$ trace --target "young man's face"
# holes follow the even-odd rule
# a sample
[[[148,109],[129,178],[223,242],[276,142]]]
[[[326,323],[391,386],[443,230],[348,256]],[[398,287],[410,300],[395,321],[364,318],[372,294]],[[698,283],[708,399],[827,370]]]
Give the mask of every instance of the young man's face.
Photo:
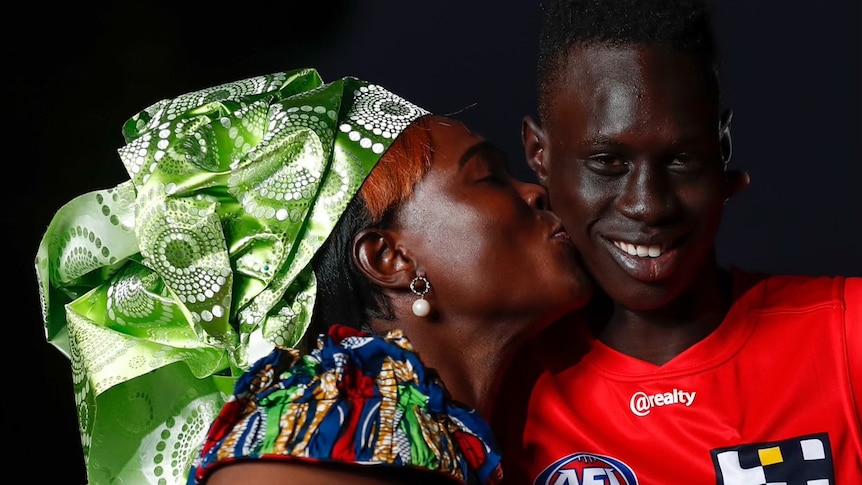
[[[541,183],[548,188],[552,209],[559,215],[594,277],[615,301],[632,310],[656,309],[672,301],[689,287],[713,276],[714,244],[725,200],[742,187],[727,180],[721,152],[720,121],[715,87],[688,57],[661,48],[640,46],[622,47],[592,45],[573,47],[561,75],[548,90],[542,127],[526,119],[523,134],[527,158]]]

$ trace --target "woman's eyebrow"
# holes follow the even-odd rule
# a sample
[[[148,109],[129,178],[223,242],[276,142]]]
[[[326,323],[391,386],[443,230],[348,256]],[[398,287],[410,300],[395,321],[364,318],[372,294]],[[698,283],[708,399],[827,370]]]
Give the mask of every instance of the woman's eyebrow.
[[[492,143],[486,140],[483,140],[473,145],[463,152],[458,161],[458,170],[460,171],[467,162],[478,155],[488,155],[485,157],[489,160],[494,160],[499,159],[502,153],[501,150]]]

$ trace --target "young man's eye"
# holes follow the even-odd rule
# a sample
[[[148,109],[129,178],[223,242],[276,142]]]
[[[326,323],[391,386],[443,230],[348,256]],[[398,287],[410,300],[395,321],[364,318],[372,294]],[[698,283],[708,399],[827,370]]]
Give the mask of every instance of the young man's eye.
[[[592,156],[584,161],[586,167],[597,174],[606,175],[617,175],[622,174],[628,171],[628,164],[625,160],[618,156],[610,155],[600,155],[596,156]]]
[[[669,167],[676,172],[687,173],[697,172],[705,168],[709,165],[710,161],[708,158],[699,156],[700,155],[684,153],[686,154],[680,154],[674,157],[669,163]]]

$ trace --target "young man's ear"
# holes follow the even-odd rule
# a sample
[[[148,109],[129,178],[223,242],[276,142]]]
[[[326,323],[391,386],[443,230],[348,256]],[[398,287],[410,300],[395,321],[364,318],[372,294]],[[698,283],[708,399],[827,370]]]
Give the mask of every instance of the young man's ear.
[[[726,167],[730,160],[732,155],[731,120],[732,122],[733,113],[731,109],[727,109],[722,112],[720,121],[719,132],[719,140],[722,159]]]
[[[523,118],[521,134],[525,155],[528,165],[535,174],[538,182],[547,188],[547,168],[545,164],[545,151],[547,144],[547,138],[543,130],[539,124],[528,115]]]
[[[402,288],[408,286],[415,274],[415,264],[403,248],[399,246],[398,233],[390,230],[374,229],[364,229],[354,236],[351,256],[362,274],[375,284],[384,288]]]
[[[747,171],[735,169],[725,170],[726,186],[726,199],[728,199],[747,188],[750,183],[750,176]]]
[[[750,183],[750,177],[747,171],[736,169],[728,169],[727,167],[732,155],[731,124],[733,113],[731,109],[725,109],[721,114],[719,130],[719,140],[722,159],[725,167],[726,189],[726,200],[747,188]]]

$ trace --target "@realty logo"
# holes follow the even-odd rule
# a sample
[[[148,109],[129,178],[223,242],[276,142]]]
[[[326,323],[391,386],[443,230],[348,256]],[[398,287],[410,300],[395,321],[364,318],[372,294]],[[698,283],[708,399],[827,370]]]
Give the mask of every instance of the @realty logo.
[[[688,407],[692,405],[696,396],[696,392],[689,392],[675,388],[671,391],[662,393],[648,394],[642,391],[635,392],[631,397],[630,402],[630,410],[637,416],[644,416],[649,415],[653,407],[660,407],[672,405],[682,404]]]

